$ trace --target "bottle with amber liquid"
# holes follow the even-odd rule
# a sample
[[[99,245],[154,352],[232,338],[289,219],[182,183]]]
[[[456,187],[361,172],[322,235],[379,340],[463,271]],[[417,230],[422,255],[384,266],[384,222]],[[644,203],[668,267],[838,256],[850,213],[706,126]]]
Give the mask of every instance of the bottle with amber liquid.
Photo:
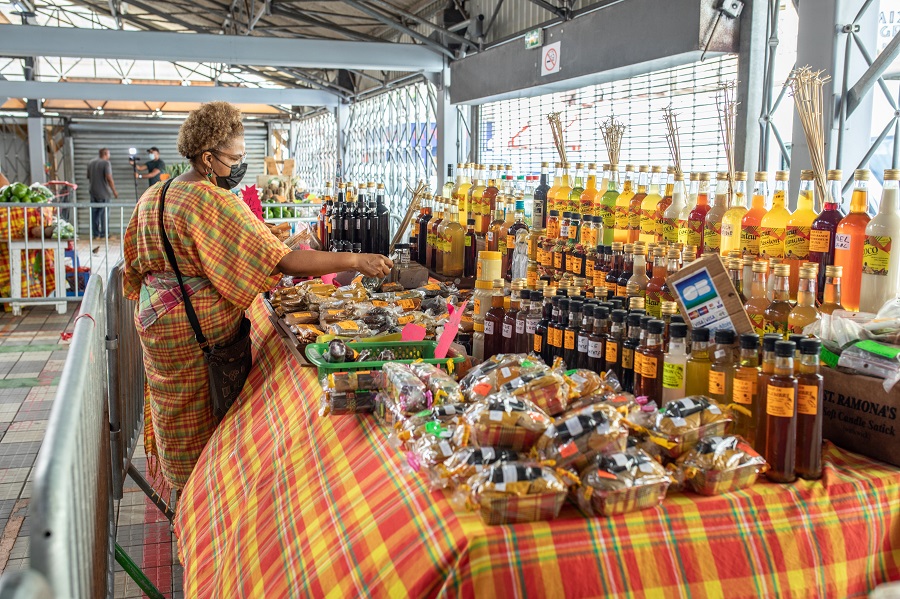
[[[633,393],[637,396],[643,395],[642,391],[643,351],[647,348],[648,332],[648,324],[651,318],[640,308],[641,315],[638,344],[634,350],[633,361],[634,378],[632,383]]]
[[[593,303],[583,303],[581,314],[581,326],[578,332],[576,341],[577,357],[577,363],[571,368],[588,368],[589,360],[589,339],[593,329],[595,307]]]
[[[619,369],[622,374],[620,380],[624,391],[634,393],[634,353],[639,344],[640,338],[640,327],[642,314],[632,312],[628,314],[627,321],[627,337],[621,344],[621,349],[619,359]]]
[[[627,220],[627,243],[633,243],[639,240],[640,232],[641,206],[648,193],[649,177],[649,173],[650,169],[649,165],[640,165],[639,170],[637,192],[629,201]]]
[[[475,230],[475,220],[471,218],[467,220],[467,230],[463,239],[464,245],[464,265],[463,276],[467,278],[475,277],[477,273],[477,242]]]
[[[661,303],[676,301],[674,295],[668,283],[668,277],[676,273],[681,267],[680,261],[681,253],[677,248],[670,248],[666,253],[667,263],[665,277],[661,290]]]
[[[616,309],[611,312],[611,321],[610,330],[606,340],[605,352],[606,370],[612,369],[618,379],[622,383],[623,374],[621,360],[621,346],[625,338],[625,321],[628,314],[625,310]]]
[[[843,266],[826,266],[823,302],[819,307],[820,314],[831,314],[836,310],[841,310],[845,309],[842,303],[842,282]]]
[[[790,303],[790,290],[789,286],[790,266],[786,264],[776,264],[775,269],[775,283],[773,300],[764,311],[765,333],[780,333],[784,338],[788,333],[788,322],[792,307]]]
[[[484,354],[485,360],[504,351],[503,337],[502,334],[505,311],[503,307],[504,303],[504,295],[502,289],[495,289],[492,298],[491,307],[485,315],[484,322],[485,329]]]
[[[578,354],[577,345],[581,327],[581,314],[583,301],[572,298],[569,303],[569,311],[567,321],[567,325],[563,332],[563,354],[562,356],[567,368],[577,368],[578,362]]]
[[[557,335],[561,333],[559,325],[560,317],[560,302],[564,298],[560,295],[555,295],[551,300],[551,314],[548,322],[545,342],[543,345],[542,358],[546,364],[552,364],[555,356],[555,348]]]
[[[546,361],[547,357],[548,339],[548,332],[553,310],[552,299],[545,291],[542,295],[541,317],[534,326],[533,342],[532,351]],[[528,326],[532,327],[533,318],[529,318]]]
[[[757,392],[759,376],[759,348],[760,336],[755,333],[745,333],[740,336],[740,355],[739,364],[734,374],[731,402],[736,406],[732,409],[734,421],[734,432],[748,441],[753,446],[755,436],[754,416],[758,408],[757,403]]]
[[[709,375],[711,364],[708,347],[710,336],[710,329],[703,327],[694,327],[691,333],[692,346],[691,354],[686,363],[686,395],[707,395],[709,386]]]
[[[728,173],[720,171],[717,175],[717,183],[712,207],[710,208],[705,217],[703,233],[703,253],[711,253],[720,254],[721,244],[722,221],[725,213],[729,208],[728,194],[729,188]]]
[[[490,230],[491,219],[496,209],[498,196],[500,191],[499,188],[501,184],[499,178],[502,174],[499,167],[489,166],[487,183],[478,206],[479,210],[479,216],[476,220],[476,231],[486,236]]]
[[[467,219],[475,219],[475,231],[477,236],[483,236],[484,232],[481,226],[482,221],[481,216],[481,209],[483,194],[486,188],[485,181],[485,164],[475,165],[475,183],[468,189],[467,196],[467,204],[468,214]]]
[[[517,320],[521,304],[520,300],[510,298],[510,308],[505,311],[502,327],[502,353],[516,353],[518,340],[517,331]]]
[[[847,310],[859,311],[859,304],[863,262],[863,254],[866,236],[865,229],[871,219],[868,214],[868,198],[867,187],[870,173],[867,169],[856,170],[854,176],[855,183],[851,198],[850,213],[840,221],[835,233],[835,249],[834,264],[843,268],[844,280],[846,285],[843,302]]]
[[[646,308],[649,315],[655,318],[661,318],[661,309],[663,298],[663,290],[665,286],[667,273],[667,261],[663,247],[658,246],[653,249],[653,257],[652,276],[649,280],[646,287]]]
[[[595,306],[593,311],[594,317],[593,329],[588,338],[588,363],[587,368],[595,372],[600,373],[605,372],[607,369],[605,354],[609,323],[609,307],[605,306]]]
[[[611,245],[611,254],[610,269],[606,277],[606,287],[609,291],[611,296],[618,295],[618,282],[624,271],[624,244],[614,241]]]
[[[766,474],[769,480],[780,483],[789,483],[795,480],[797,433],[797,398],[798,386],[797,379],[794,375],[794,361],[795,343],[788,341],[776,341],[775,346],[775,357],[774,374],[768,378],[766,389],[766,442],[764,456],[770,467]]]
[[[789,333],[802,334],[805,327],[821,319],[821,315],[815,305],[816,299],[816,284],[817,274],[815,269],[810,267],[802,267],[800,273],[797,305],[790,311],[788,322]]]
[[[730,403],[732,395],[735,370],[734,361],[734,346],[735,336],[734,331],[727,329],[717,329],[715,333],[715,346],[712,352],[712,362],[709,373],[708,396],[722,404]]]
[[[515,324],[515,348],[508,353],[519,353],[524,354],[529,352],[532,345],[532,343],[527,332],[527,327],[528,317],[531,311],[532,299],[532,294],[531,290],[525,289],[520,292],[520,305]]]
[[[633,277],[634,251],[635,245],[631,244],[625,244],[623,259],[623,264],[622,271],[617,282],[616,295],[623,297],[628,297],[627,290],[628,281]]]
[[[755,442],[753,446],[756,451],[762,455],[765,451],[766,440],[767,398],[767,386],[769,378],[774,374],[775,356],[775,343],[784,339],[780,334],[770,333],[764,335],[762,339],[762,348],[760,374],[757,389],[757,409],[754,415]]]
[[[708,201],[709,195],[709,191],[710,177],[708,172],[700,172],[698,175],[698,187],[696,201],[693,205],[689,214],[687,225],[687,238],[686,245],[694,247],[696,251],[695,258],[699,258],[704,251],[704,246],[705,240],[704,233],[706,226],[706,218],[711,208]]]
[[[557,358],[564,358],[564,341],[565,331],[568,325],[570,305],[571,299],[566,297],[562,297],[559,302],[559,311],[557,324],[554,341],[552,346],[553,360]]]
[[[798,389],[797,396],[797,430],[796,473],[800,478],[812,480],[821,478],[823,469],[822,463],[823,419],[823,378],[820,373],[820,361],[821,341],[814,339],[803,339],[800,343],[800,366],[797,378]]]
[[[665,324],[662,320],[655,319],[648,321],[648,337],[645,345],[641,351],[642,357],[641,362],[642,366],[641,375],[641,393],[647,397],[649,401],[655,401],[657,405],[662,405],[663,393],[663,371],[664,367],[663,334]]]
[[[626,294],[630,297],[646,297],[646,290],[649,283],[649,278],[647,275],[647,266],[646,262],[647,252],[647,246],[641,245],[635,245],[633,254],[632,267],[633,274],[628,280],[626,284]]]

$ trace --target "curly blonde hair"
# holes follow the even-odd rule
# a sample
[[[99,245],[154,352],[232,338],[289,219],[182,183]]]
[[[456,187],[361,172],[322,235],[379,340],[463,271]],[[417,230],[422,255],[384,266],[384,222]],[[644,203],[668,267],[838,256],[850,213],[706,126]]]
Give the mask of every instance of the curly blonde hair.
[[[227,102],[217,101],[203,104],[198,108],[190,112],[180,128],[177,143],[177,148],[180,154],[193,162],[206,150],[217,148],[227,143],[238,136],[243,135],[242,115],[240,110]]]

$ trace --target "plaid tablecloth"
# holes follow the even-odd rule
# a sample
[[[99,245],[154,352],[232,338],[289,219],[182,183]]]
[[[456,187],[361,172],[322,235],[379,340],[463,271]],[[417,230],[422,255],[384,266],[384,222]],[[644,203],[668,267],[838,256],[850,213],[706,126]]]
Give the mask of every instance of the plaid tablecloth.
[[[369,417],[318,417],[319,389],[314,370],[300,368],[285,351],[257,301],[252,311],[259,354],[249,382],[251,387],[213,436],[181,497],[176,524],[186,597],[417,597],[436,596],[497,597],[844,597],[861,596],[880,582],[900,579],[900,470],[827,446],[825,477],[820,481],[781,485],[763,483],[719,498],[673,493],[657,508],[618,517],[586,519],[568,504],[556,521],[510,526],[485,526],[476,514],[455,513],[441,492],[430,493],[420,479],[402,472],[401,456],[387,444],[386,433]]]

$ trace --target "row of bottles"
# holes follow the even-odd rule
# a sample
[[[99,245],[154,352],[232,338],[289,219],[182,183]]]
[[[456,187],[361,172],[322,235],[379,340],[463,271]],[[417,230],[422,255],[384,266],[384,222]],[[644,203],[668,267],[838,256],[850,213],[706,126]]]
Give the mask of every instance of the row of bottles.
[[[350,184],[338,183],[336,197],[332,197],[332,187],[329,181],[323,196],[323,203],[317,220],[318,236],[325,251],[357,251],[387,255],[389,251],[390,241],[390,212],[385,203],[385,189],[383,184],[371,182],[354,187]]]

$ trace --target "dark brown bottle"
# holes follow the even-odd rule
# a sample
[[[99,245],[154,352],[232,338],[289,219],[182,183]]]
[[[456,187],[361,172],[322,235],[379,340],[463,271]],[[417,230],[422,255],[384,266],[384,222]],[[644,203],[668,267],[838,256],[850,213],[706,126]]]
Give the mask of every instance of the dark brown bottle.
[[[820,366],[819,358],[821,347],[821,341],[814,339],[804,339],[800,342],[801,364],[798,378],[797,423],[797,441],[796,474],[803,479],[821,479],[823,468],[822,464],[823,388],[823,378],[819,372]]]
[[[563,342],[563,359],[568,369],[577,368],[578,360],[578,349],[577,351],[578,338],[581,327],[581,313],[583,302],[575,299],[571,298],[567,325],[563,332],[564,337]]]
[[[493,356],[503,352],[503,345],[502,328],[505,311],[503,307],[504,303],[504,295],[500,289],[494,291],[491,307],[485,315],[484,324],[485,328],[484,353],[484,359],[486,360]]]
[[[564,298],[561,296],[556,296],[551,299],[552,311],[550,321],[548,325],[547,342],[545,349],[544,361],[548,365],[552,365],[556,352],[557,337],[561,335],[560,324],[560,303]]]
[[[631,312],[640,312],[641,316],[639,332],[639,341],[634,353],[633,362],[634,377],[633,380],[633,393],[637,396],[644,395],[641,391],[643,365],[642,363],[643,355],[640,351],[645,348],[649,336],[648,329],[649,321],[653,319],[646,314],[645,310],[639,309]]]
[[[564,342],[565,332],[568,325],[570,304],[570,298],[564,297],[560,299],[559,308],[559,317],[555,341],[553,348],[553,359],[559,358],[564,359]]]
[[[775,356],[775,343],[783,338],[778,333],[769,333],[763,335],[762,346],[761,370],[758,382],[757,393],[757,408],[754,414],[754,441],[753,446],[756,451],[762,455],[766,452],[767,401],[767,384],[770,377],[774,374]]]
[[[580,368],[588,368],[589,362],[589,356],[588,352],[589,346],[589,338],[593,331],[594,315],[595,308],[594,304],[589,303],[585,303],[582,309],[582,316],[581,327],[577,339],[577,344],[578,359],[575,367]]]
[[[517,341],[518,337],[516,328],[517,324],[517,319],[520,307],[520,300],[514,299],[510,299],[510,308],[505,313],[502,325],[502,337],[503,353],[517,353]]]
[[[658,406],[662,406],[662,393],[663,389],[662,378],[664,362],[663,339],[663,332],[666,324],[661,320],[650,320],[648,324],[648,335],[646,343],[640,350],[642,356],[641,363],[642,367],[641,378],[641,394],[647,397],[649,401],[655,401]]]
[[[625,321],[627,316],[627,312],[620,309],[616,309],[611,312],[611,320],[610,331],[607,337],[605,351],[606,370],[612,369],[621,384],[623,373],[620,359],[621,353],[621,346],[625,337]]]
[[[796,479],[795,471],[797,436],[797,380],[793,373],[794,369],[793,364],[795,344],[789,341],[778,341],[775,345],[775,360],[774,373],[768,380],[766,387],[766,450],[764,456],[770,467],[766,474],[769,480],[780,483],[790,483]]]
[[[533,339],[533,352],[538,355],[546,362],[547,358],[548,338],[548,330],[551,319],[553,308],[551,298],[546,295],[542,295],[542,315],[535,328]]]
[[[587,368],[597,373],[601,373],[607,370],[605,355],[606,344],[608,325],[608,319],[610,311],[608,306],[601,306],[594,307],[594,318],[593,329],[588,339],[588,361]]]
[[[428,243],[429,224],[433,217],[431,201],[431,197],[426,196],[424,212],[420,221],[416,239],[417,245],[417,261],[423,266],[427,266],[429,254],[428,249]]]
[[[611,297],[615,297],[617,294],[619,279],[623,271],[623,244],[620,242],[613,242],[611,248],[612,253],[609,272],[606,277],[606,285]]]
[[[464,277],[475,277],[477,272],[477,243],[475,231],[475,219],[467,219],[467,230],[464,239]]]
[[[640,336],[642,314],[630,313],[627,318],[627,338],[622,342],[619,361],[619,366],[622,373],[620,381],[624,390],[630,393],[634,393],[634,353],[639,344]]]

